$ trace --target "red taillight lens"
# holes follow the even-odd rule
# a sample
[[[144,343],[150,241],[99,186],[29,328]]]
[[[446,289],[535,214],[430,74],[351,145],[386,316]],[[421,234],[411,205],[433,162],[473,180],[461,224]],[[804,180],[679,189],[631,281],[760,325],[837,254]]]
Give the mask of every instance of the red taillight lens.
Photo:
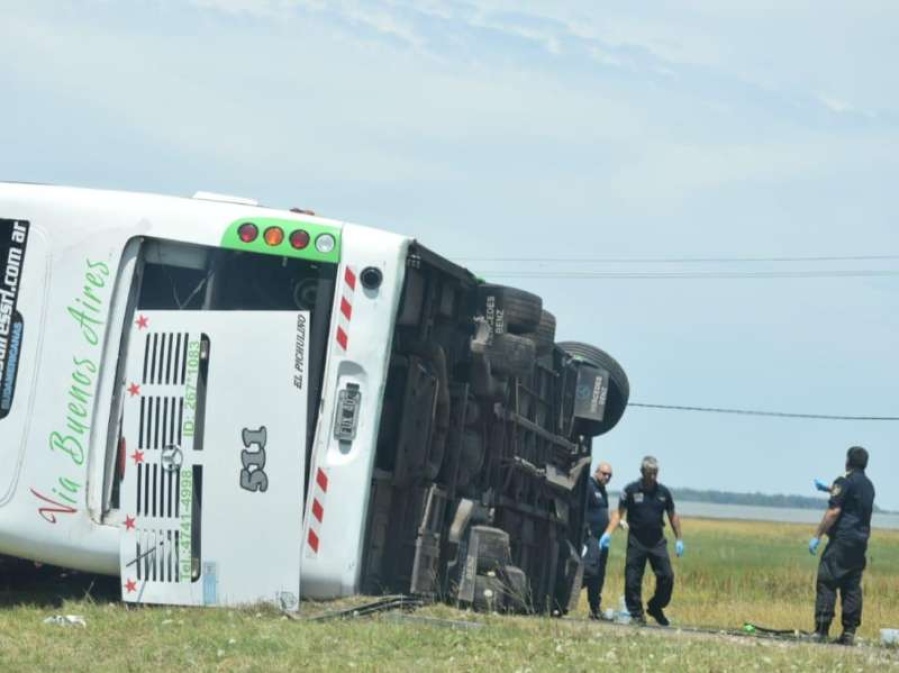
[[[253,242],[258,237],[258,229],[254,223],[246,222],[239,226],[237,233],[241,241],[245,243]]]
[[[265,243],[270,246],[276,246],[283,242],[284,238],[284,231],[279,227],[268,227],[263,234],[263,236]]]
[[[310,236],[308,232],[304,230],[295,230],[290,235],[290,243],[293,248],[300,250],[306,248],[310,241]]]

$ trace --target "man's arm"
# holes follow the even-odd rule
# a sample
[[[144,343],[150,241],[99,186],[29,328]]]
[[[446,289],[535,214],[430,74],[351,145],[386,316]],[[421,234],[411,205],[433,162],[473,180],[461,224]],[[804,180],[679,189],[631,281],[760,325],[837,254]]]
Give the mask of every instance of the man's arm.
[[[809,542],[808,548],[810,554],[815,555],[819,546],[821,537],[828,532],[838,518],[841,512],[841,506],[830,506],[826,511],[823,517],[817,528],[816,532]],[[834,502],[832,497],[831,502]]]
[[[820,538],[828,532],[839,516],[841,512],[841,507],[829,507],[823,516],[821,521],[818,526],[815,535],[816,538]]]
[[[611,535],[619,525],[622,519],[622,514],[623,510],[619,508],[614,510],[610,516],[610,521],[605,533]]]
[[[680,521],[679,517],[676,512],[669,512],[669,520],[671,524],[672,529],[675,535],[676,539],[680,540],[682,537]]]

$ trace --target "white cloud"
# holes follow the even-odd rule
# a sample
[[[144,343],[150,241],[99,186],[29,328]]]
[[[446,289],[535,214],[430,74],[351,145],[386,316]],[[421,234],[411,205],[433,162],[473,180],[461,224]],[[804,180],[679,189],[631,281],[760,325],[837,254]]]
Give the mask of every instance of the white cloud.
[[[844,101],[831,97],[823,95],[819,95],[818,98],[827,108],[836,113],[841,113],[854,111],[854,107],[850,104]]]
[[[0,110],[0,165],[11,178],[27,169],[73,182],[186,192],[198,187],[245,194],[283,205],[299,192],[302,202],[333,214],[412,233],[443,252],[572,256],[890,252],[896,241],[892,176],[899,170],[897,46],[883,37],[897,24],[894,5],[842,4],[716,2],[597,5],[594,0],[380,0],[207,0],[127,3],[84,0],[7,0],[0,29],[0,83],[9,103]],[[742,287],[696,282],[545,281],[531,276],[520,281],[549,299],[563,332],[620,353],[637,389],[663,403],[710,399],[750,405],[774,391],[818,411],[846,400],[844,387],[817,396],[826,378],[851,386],[851,411],[877,410],[896,395],[895,322],[893,278],[824,284],[745,281]],[[683,442],[683,464],[708,469],[696,451],[716,455],[729,440],[724,422],[720,434],[695,433]],[[670,427],[636,411],[632,417],[646,437],[612,433],[633,451],[665,441],[652,427]],[[781,446],[795,437],[783,426],[759,443]],[[861,371],[845,378],[832,376],[833,362]],[[56,125],[51,141],[41,131]],[[763,485],[792,491],[790,484]]]

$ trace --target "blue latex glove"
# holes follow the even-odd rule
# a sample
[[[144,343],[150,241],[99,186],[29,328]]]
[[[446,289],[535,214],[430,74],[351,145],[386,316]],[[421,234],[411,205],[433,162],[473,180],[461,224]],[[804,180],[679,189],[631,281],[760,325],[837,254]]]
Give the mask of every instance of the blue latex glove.
[[[809,543],[808,548],[810,554],[815,555],[820,544],[820,538],[816,537],[812,537]]]
[[[611,537],[609,533],[606,532],[601,535],[599,542],[600,549],[608,549],[610,545]]]
[[[677,557],[681,557],[684,553],[685,549],[684,544],[682,540],[678,539],[675,544],[675,550]]]
[[[831,489],[830,484],[822,480],[815,478],[814,483],[815,487],[818,491],[827,492],[829,493]]]

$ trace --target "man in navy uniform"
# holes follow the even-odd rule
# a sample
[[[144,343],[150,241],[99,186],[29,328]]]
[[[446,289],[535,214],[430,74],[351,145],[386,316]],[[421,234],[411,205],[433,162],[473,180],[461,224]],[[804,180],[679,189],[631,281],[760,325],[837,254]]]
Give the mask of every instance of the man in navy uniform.
[[[667,549],[667,541],[664,535],[664,515],[667,515],[676,538],[675,550],[679,558],[684,551],[679,518],[676,513],[673,498],[668,488],[658,482],[659,463],[654,456],[645,456],[641,464],[641,479],[628,484],[621,494],[618,509],[612,514],[610,522],[600,541],[600,548],[608,548],[611,535],[626,512],[629,529],[625,568],[625,601],[633,622],[642,625],[646,623],[642,603],[642,581],[648,559],[656,578],[655,593],[646,606],[646,612],[662,626],[670,625],[663,609],[670,603],[674,582],[674,574]]]
[[[837,642],[846,645],[854,645],[855,631],[861,622],[862,602],[861,578],[866,565],[866,553],[869,536],[875,489],[865,473],[869,456],[865,448],[854,446],[847,450],[844,476],[838,477],[831,486],[828,508],[809,543],[809,553],[816,554],[822,536],[827,534],[829,539],[819,563],[816,585],[815,632],[817,640],[826,641],[835,612],[836,592],[840,592],[842,612],[842,633]]]
[[[602,615],[600,607],[608,557],[608,548],[600,549],[599,540],[609,524],[609,502],[606,488],[613,475],[611,464],[600,461],[595,472],[588,480],[588,488],[586,513],[588,536],[584,551],[584,576],[583,583],[586,588],[591,619],[601,619]]]

